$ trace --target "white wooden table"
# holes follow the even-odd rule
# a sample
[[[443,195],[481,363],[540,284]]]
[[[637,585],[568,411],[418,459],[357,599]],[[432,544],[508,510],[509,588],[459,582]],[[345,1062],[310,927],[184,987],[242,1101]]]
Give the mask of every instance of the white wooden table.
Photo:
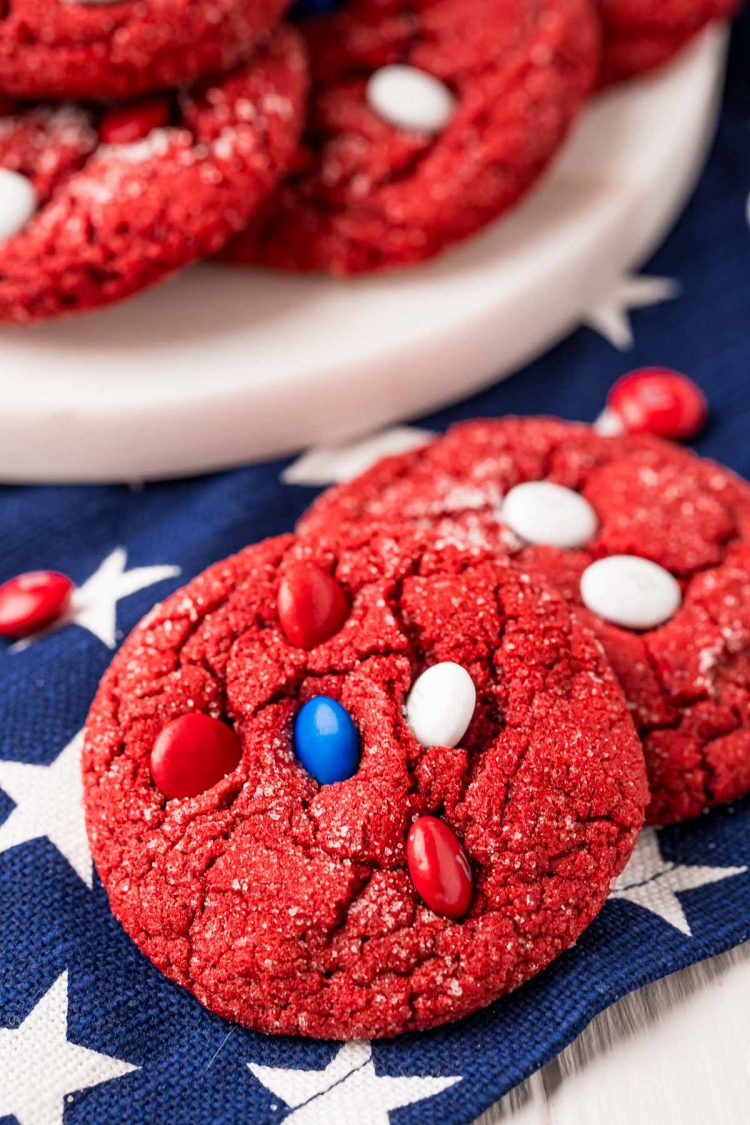
[[[750,1121],[750,942],[733,951],[691,967],[633,993],[598,1016],[567,1050],[483,1115],[475,1125],[721,1125],[747,1125]]]

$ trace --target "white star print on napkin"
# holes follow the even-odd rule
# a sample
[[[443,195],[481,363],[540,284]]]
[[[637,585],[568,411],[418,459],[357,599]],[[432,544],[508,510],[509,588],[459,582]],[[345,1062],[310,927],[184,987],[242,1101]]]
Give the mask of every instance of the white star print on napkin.
[[[65,1095],[117,1078],[139,1068],[134,1065],[70,1042],[67,1038],[68,974],[64,971],[16,1029],[0,1028],[0,1116],[14,1116],[21,1125],[62,1125]]]
[[[661,854],[657,833],[653,828],[647,828],[641,833],[635,850],[628,864],[615,883],[610,898],[623,899],[653,913],[685,935],[691,937],[692,931],[681,903],[677,896],[681,892],[698,888],[745,872],[747,867],[713,867],[697,865],[683,865],[664,860]]]
[[[678,296],[681,288],[677,282],[669,278],[626,275],[582,317],[582,324],[600,334],[619,350],[624,351],[632,347],[634,338],[629,316],[631,310],[654,306]]]
[[[382,457],[405,452],[423,445],[435,436],[431,431],[415,427],[403,426],[394,426],[345,444],[313,447],[306,452],[283,471],[281,478],[284,483],[317,486],[344,482],[353,478],[373,465]]]
[[[0,852],[44,836],[57,848],[88,887],[92,887],[92,861],[87,839],[82,801],[83,793],[80,766],[83,731],[79,731],[49,766],[0,760],[0,787],[13,801],[15,806],[0,827]]]
[[[21,651],[42,637],[69,624],[76,624],[90,632],[111,649],[115,648],[117,637],[116,618],[118,602],[132,594],[168,578],[180,575],[180,567],[166,565],[146,566],[126,570],[127,552],[123,547],[117,547],[103,561],[94,573],[74,592],[68,614],[49,628],[14,645],[11,651]]]
[[[376,1074],[369,1041],[353,1041],[343,1045],[325,1069],[317,1071],[267,1067],[249,1063],[249,1069],[262,1084],[293,1110],[285,1119],[297,1125],[327,1125],[334,1122],[365,1122],[369,1125],[389,1125],[389,1111],[429,1098],[462,1080],[460,1076],[426,1077],[422,1076],[396,1077]]]

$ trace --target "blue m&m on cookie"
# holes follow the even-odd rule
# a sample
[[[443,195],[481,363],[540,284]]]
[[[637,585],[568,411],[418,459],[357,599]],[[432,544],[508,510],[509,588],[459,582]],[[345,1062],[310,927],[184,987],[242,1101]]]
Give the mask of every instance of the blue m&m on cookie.
[[[348,711],[339,702],[322,694],[311,699],[302,706],[295,719],[293,734],[294,752],[304,769],[322,785],[335,783],[352,777],[358,768],[360,757],[360,743],[358,731]]]

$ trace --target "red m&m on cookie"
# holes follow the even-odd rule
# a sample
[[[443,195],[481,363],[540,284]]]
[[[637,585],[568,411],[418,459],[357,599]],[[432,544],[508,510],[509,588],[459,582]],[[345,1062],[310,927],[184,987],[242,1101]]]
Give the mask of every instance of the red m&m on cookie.
[[[196,712],[184,715],[172,721],[162,729],[152,749],[150,759],[151,774],[158,789],[168,798],[195,796],[214,786],[223,777],[235,769],[241,759],[241,747],[237,735],[224,723],[205,714]]]
[[[406,850],[409,871],[416,890],[427,906],[436,913],[456,920],[465,915],[471,905],[473,890],[472,876],[469,862],[456,835],[444,821],[432,816],[423,816],[413,823],[408,833]]]
[[[302,562],[289,566],[280,583],[278,597],[278,614],[282,629],[290,644],[303,649],[310,649],[329,639],[342,627],[350,611],[348,599],[342,587],[332,575],[315,565]]]
[[[28,636],[50,625],[61,617],[68,608],[74,585],[67,576],[53,571],[36,571],[22,574],[11,579],[0,587],[0,636],[21,638]]]
[[[146,137],[152,130],[167,125],[171,115],[169,102],[162,98],[150,98],[111,109],[104,115],[99,124],[99,134],[103,144],[131,144]]]
[[[706,423],[708,412],[706,400],[700,388],[691,380],[678,372],[664,368],[643,368],[627,374],[615,383],[608,397],[606,417],[606,430],[616,429],[631,434],[646,433],[673,440],[688,440],[697,435]]]

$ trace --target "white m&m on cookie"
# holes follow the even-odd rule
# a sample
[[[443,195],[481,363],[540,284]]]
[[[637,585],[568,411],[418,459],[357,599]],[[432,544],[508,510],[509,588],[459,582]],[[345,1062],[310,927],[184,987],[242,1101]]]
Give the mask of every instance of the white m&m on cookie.
[[[648,630],[663,624],[670,619],[681,605],[682,597],[680,586],[672,574],[660,565],[640,557],[628,555],[615,555],[595,561],[583,573],[580,584],[581,597],[586,607],[608,622],[633,630]]]
[[[17,172],[7,169],[0,168],[0,244],[20,232],[37,209],[37,196],[34,186],[28,178]]]
[[[514,486],[506,495],[502,504],[501,517],[504,524],[525,543],[571,549],[583,546],[594,538],[598,527],[597,515],[589,502],[576,491],[548,481],[531,481]]]
[[[382,118],[399,128],[433,134],[439,133],[447,126],[455,111],[456,102],[452,93],[442,82],[431,75],[414,67],[401,64],[393,64],[381,68],[372,75],[367,85],[367,98],[370,108]]]
[[[406,705],[406,720],[417,740],[424,746],[440,746],[453,748],[459,744],[471,722],[476,704],[476,689],[468,672],[461,665],[447,661],[433,665],[419,676],[412,687]]]

